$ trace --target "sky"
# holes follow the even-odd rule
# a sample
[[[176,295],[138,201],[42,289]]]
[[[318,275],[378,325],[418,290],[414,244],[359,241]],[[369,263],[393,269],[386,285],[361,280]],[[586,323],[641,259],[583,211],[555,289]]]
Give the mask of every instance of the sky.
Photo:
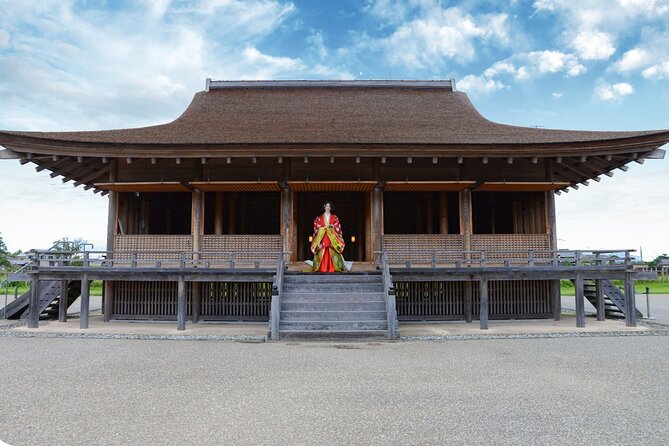
[[[455,79],[457,89],[466,92],[479,111],[490,120],[507,124],[581,130],[630,130],[669,129],[669,0],[512,0],[504,1],[370,0],[366,1],[202,0],[137,0],[129,1],[59,0],[0,0],[0,129],[49,131],[88,130],[136,127],[171,122],[186,108],[195,92],[203,90],[205,79]],[[669,158],[631,165],[629,170],[557,197],[558,247],[572,249],[642,249],[645,260],[669,251]],[[107,199],[50,177],[48,171],[36,173],[32,164],[21,165],[15,160],[1,160],[0,165],[0,232],[10,250],[44,248],[62,237],[87,239],[101,249],[105,244]]]

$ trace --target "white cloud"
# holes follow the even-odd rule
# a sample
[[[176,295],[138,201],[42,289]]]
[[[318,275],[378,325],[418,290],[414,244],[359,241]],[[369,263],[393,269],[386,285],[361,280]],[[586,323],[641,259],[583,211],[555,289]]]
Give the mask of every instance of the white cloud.
[[[0,14],[3,18],[0,46],[11,37],[12,52],[0,52],[0,89],[3,93],[3,100],[12,102],[12,108],[0,107],[0,128],[51,130],[111,128],[148,125],[171,120],[184,110],[194,91],[201,90],[206,77],[229,79],[239,78],[312,77],[327,73],[334,78],[350,78],[348,71],[339,67],[330,67],[330,60],[321,59],[313,66],[301,59],[263,53],[258,48],[259,43],[284,23],[296,10],[292,3],[279,0],[204,0],[185,3],[162,0],[145,0],[128,8],[104,10],[69,2],[26,2],[0,3]],[[319,51],[327,51],[324,45]]]
[[[378,0],[369,3],[367,9],[375,17],[381,21],[384,29],[388,28],[390,33],[383,37],[377,38],[364,34],[361,39],[364,50],[381,50],[392,64],[401,65],[414,70],[442,67],[446,58],[462,63],[470,62],[476,58],[479,45],[507,46],[511,44],[508,15],[503,13],[473,15],[458,7],[443,8],[440,2],[433,0],[411,0],[404,2],[393,0]]]
[[[282,76],[281,74],[304,70],[307,66],[299,59],[295,59],[287,57],[277,57],[264,54],[254,47],[247,47],[243,52],[244,63],[248,65],[250,70],[249,74],[243,77],[249,79],[271,79]]]
[[[526,58],[528,65],[541,74],[550,73],[566,72],[570,76],[576,76],[586,71],[585,67],[579,63],[577,58],[573,55],[557,51],[544,50],[546,51],[538,51],[529,53]]]
[[[651,61],[650,53],[646,50],[642,48],[633,48],[623,54],[622,58],[613,65],[613,69],[619,72],[628,72],[636,70],[647,64]]]
[[[322,31],[317,31],[312,34],[307,40],[308,43],[311,44],[313,49],[318,55],[321,60],[327,58],[329,53],[328,49],[324,42],[324,37]]]
[[[645,78],[654,80],[669,79],[669,60],[660,63],[652,66],[642,71],[642,74]]]
[[[551,12],[555,10],[556,6],[552,0],[538,0],[534,2],[533,7],[538,11],[547,11]]]
[[[612,85],[602,81],[595,87],[594,93],[596,98],[602,101],[619,101],[624,97],[634,93],[634,88],[628,83],[617,83]]]
[[[508,87],[498,80],[491,79],[484,76],[467,75],[457,82],[457,88],[462,91],[470,93],[477,93],[488,94]]]
[[[552,98],[555,99],[560,99],[563,95],[563,93],[559,92],[553,92],[552,94]]]
[[[9,37],[10,37],[8,32],[2,29],[0,29],[0,48],[4,48],[9,46]]]
[[[571,44],[571,47],[574,48],[578,55],[585,60],[605,60],[615,53],[616,49],[613,43],[612,38],[609,34],[602,32],[582,31],[576,35]]]

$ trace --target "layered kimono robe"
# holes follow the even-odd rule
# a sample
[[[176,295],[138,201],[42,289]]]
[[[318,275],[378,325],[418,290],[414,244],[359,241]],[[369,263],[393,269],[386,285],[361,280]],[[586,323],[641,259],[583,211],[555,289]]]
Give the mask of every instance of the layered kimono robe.
[[[346,270],[342,254],[345,244],[340,223],[336,215],[330,213],[329,217],[325,214],[320,214],[314,221],[314,232],[311,250],[314,255],[312,271],[317,272],[340,272]]]

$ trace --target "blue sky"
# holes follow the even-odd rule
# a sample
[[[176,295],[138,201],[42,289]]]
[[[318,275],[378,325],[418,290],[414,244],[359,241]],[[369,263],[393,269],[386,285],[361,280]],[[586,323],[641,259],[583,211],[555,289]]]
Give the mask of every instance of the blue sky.
[[[203,89],[204,79],[434,79],[455,78],[458,89],[467,92],[480,112],[490,119],[509,124],[558,128],[605,130],[669,129],[669,0],[588,0],[468,1],[452,2],[428,0],[313,1],[235,0],[58,1],[0,0],[0,128],[18,130],[77,130],[134,127],[171,121],[182,112],[195,92]],[[669,160],[647,162],[558,198],[558,228],[561,248],[643,247],[645,257],[669,251],[667,203]],[[5,209],[29,209],[35,220],[52,222],[47,227],[24,220],[25,212],[2,212],[0,229],[10,249],[42,247],[63,236],[88,238],[102,246],[106,221],[106,200],[12,161],[0,162],[0,201]]]

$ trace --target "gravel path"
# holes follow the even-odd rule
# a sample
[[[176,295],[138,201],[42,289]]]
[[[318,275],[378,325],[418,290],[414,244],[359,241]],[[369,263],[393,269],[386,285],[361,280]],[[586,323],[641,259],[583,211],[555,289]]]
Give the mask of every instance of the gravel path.
[[[338,343],[244,343],[22,338],[0,338],[2,388],[0,392],[0,439],[12,445],[183,444],[618,444],[661,445],[669,438],[669,343],[666,336],[639,337],[484,340],[462,342]]]

